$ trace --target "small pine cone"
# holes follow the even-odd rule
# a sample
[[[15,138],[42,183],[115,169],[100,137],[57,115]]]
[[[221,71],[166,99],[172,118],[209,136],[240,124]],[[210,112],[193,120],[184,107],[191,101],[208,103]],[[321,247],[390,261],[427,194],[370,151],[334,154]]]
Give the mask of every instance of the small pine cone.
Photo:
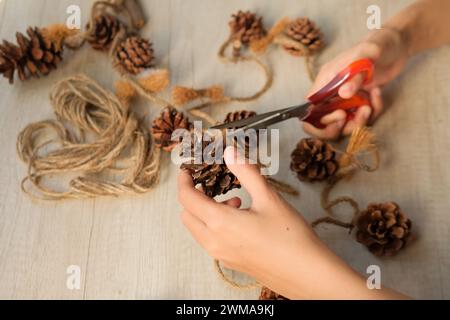
[[[201,185],[203,191],[208,197],[213,198],[220,195],[225,194],[230,191],[237,188],[241,188],[240,182],[234,174],[230,171],[226,165],[217,163],[209,164],[205,163],[199,164],[194,163],[195,161],[191,160],[181,165],[181,170],[187,170],[191,175],[195,186]],[[196,159],[196,155],[203,155],[203,151],[214,141],[204,141],[200,142],[198,135],[194,133],[191,145],[186,147],[191,148],[192,157]],[[214,159],[214,151],[210,156]]]
[[[315,181],[321,181],[327,179],[336,173],[339,165],[336,156],[335,152],[329,144],[318,139],[308,138],[300,141],[291,156],[292,160],[291,165],[291,170],[297,174],[299,180],[312,182]]]
[[[287,26],[285,33],[289,38],[303,45],[308,51],[309,56],[319,51],[323,47],[324,43],[323,38],[323,34],[313,21],[307,18],[298,18]],[[295,56],[305,55],[305,52],[296,48],[290,46],[285,44],[284,48],[286,51]]]
[[[16,70],[20,81],[25,81],[31,76],[38,78],[41,75],[48,75],[52,70],[57,68],[57,66],[62,60],[62,47],[58,48],[55,43],[46,38],[42,35],[42,31],[38,28],[29,27],[27,30],[28,37],[20,32],[16,33],[17,45],[4,40],[0,47],[0,72],[4,77],[8,78],[11,85],[14,81],[14,74]]]
[[[413,238],[411,234],[412,223],[397,204],[393,202],[379,204],[370,204],[367,209],[359,214],[356,221],[357,233],[357,241],[365,245],[375,256],[390,256],[394,255],[406,246]]]
[[[261,39],[266,33],[262,21],[262,17],[256,15],[256,14],[249,11],[244,12],[240,11],[235,14],[233,14],[230,22],[229,23],[231,35],[232,39],[237,41],[244,45],[250,44],[250,42]]]
[[[154,52],[152,48],[152,44],[149,40],[141,38],[140,36],[131,36],[124,40],[118,47],[116,54],[116,64],[123,73],[129,73],[133,75],[136,75],[147,69],[153,67],[154,57]]]
[[[108,14],[103,14],[95,16],[93,23],[92,32],[88,35],[87,40],[95,50],[108,50],[119,31],[124,26],[118,18],[112,15]],[[86,29],[90,29],[90,25],[88,24]]]
[[[250,111],[244,110],[242,111],[232,112],[227,115],[224,121],[224,123],[230,123],[250,118],[257,115],[256,114],[254,111]]]
[[[266,287],[263,287],[261,291],[260,297],[259,300],[289,300],[289,299],[273,291]]]
[[[153,121],[152,130],[156,146],[163,149],[165,151],[170,152],[178,145],[178,141],[172,141],[172,135],[175,130],[180,129],[185,129],[190,131],[192,129],[192,125],[187,117],[181,112],[172,107],[168,107],[164,109],[159,117]]]

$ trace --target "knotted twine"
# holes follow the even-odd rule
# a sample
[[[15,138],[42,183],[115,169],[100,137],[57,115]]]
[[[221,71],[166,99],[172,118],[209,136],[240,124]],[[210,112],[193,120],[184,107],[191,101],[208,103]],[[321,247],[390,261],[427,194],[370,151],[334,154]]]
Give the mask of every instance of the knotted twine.
[[[271,28],[266,36],[258,40],[255,40],[250,46],[251,51],[259,55],[260,55],[266,52],[271,44],[274,44],[283,47],[288,46],[286,47],[294,48],[298,52],[298,56],[305,58],[305,64],[308,74],[310,81],[314,82],[316,77],[315,62],[315,57],[316,57],[310,49],[302,43],[291,38],[287,36],[284,32],[286,28],[291,22],[289,18],[285,17],[280,20]]]
[[[351,197],[347,196],[342,196],[332,200],[329,199],[332,191],[340,181],[351,178],[355,171],[361,170],[367,172],[373,172],[379,169],[380,163],[380,155],[375,140],[375,136],[368,128],[357,128],[353,131],[346,150],[342,155],[339,161],[339,169],[335,176],[331,177],[324,188],[321,195],[321,205],[328,215],[312,222],[312,227],[314,228],[319,225],[325,223],[347,228],[351,232],[355,225],[355,221],[359,214],[360,210],[358,202]],[[335,218],[332,209],[343,203],[347,203],[352,207],[353,211],[351,222],[344,222]],[[368,164],[360,158],[369,155],[372,159],[373,164]]]
[[[66,79],[56,84],[51,93],[50,100],[57,120],[47,120],[28,125],[19,135],[17,141],[17,150],[19,158],[28,165],[28,175],[22,180],[22,190],[33,198],[47,200],[77,199],[104,196],[118,196],[124,194],[146,193],[159,181],[160,151],[155,146],[150,132],[143,127],[136,115],[120,102],[113,94],[104,89],[96,82],[84,75],[78,75]],[[69,182],[68,190],[62,191],[44,185],[44,177],[69,173],[81,174]],[[120,173],[121,177],[117,182],[111,173]],[[50,139],[46,137],[52,133],[56,138]],[[41,141],[44,136],[47,140]],[[88,136],[95,137],[90,140]],[[49,148],[54,145],[58,147]]]

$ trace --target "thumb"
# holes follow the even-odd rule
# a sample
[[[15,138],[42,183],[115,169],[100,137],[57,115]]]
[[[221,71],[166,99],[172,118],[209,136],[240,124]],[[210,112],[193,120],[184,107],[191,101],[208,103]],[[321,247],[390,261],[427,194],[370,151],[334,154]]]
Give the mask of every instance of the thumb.
[[[231,146],[225,149],[224,158],[227,166],[233,174],[237,177],[241,184],[249,193],[253,200],[264,198],[264,194],[271,191],[271,189],[266,180],[261,174],[258,165],[249,164],[247,159],[234,147]]]

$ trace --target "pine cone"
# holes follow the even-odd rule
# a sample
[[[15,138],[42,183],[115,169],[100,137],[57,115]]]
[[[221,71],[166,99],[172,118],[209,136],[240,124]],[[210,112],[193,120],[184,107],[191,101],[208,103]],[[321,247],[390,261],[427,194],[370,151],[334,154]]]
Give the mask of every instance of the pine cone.
[[[289,299],[273,291],[266,287],[263,287],[261,292],[259,300],[289,300]]]
[[[334,175],[338,168],[338,162],[336,158],[336,154],[330,145],[318,139],[309,138],[301,140],[297,145],[291,156],[292,160],[291,165],[291,170],[295,172],[301,181],[307,181],[311,182],[324,180]]]
[[[119,46],[117,50],[116,57],[116,64],[123,73],[129,73],[133,75],[137,75],[138,74],[146,69],[153,67],[154,56],[154,52],[152,48],[152,44],[149,40],[141,38],[140,36],[131,36],[124,40]]]
[[[253,41],[258,40],[264,37],[266,33],[262,21],[262,17],[256,15],[256,14],[249,11],[244,12],[239,10],[237,13],[232,15],[231,21],[229,23],[231,35],[231,39],[234,40],[233,56],[238,56],[243,45],[247,46]]]
[[[27,80],[30,76],[39,77],[39,75],[48,75],[62,60],[62,48],[58,48],[53,42],[45,38],[39,28],[30,28],[26,29],[28,37],[20,32],[16,33],[16,37],[18,45],[13,44],[5,40],[0,46],[0,72],[4,77],[8,78],[11,85],[14,81],[14,74],[16,70],[21,81]]]
[[[208,164],[204,163],[200,164],[195,164],[193,160],[191,160],[181,165],[181,170],[187,170],[192,176],[195,185],[201,185],[204,193],[209,197],[213,198],[226,193],[234,189],[241,187],[240,183],[236,176],[231,172],[225,164]],[[194,159],[196,155],[203,155],[203,151],[214,141],[207,142],[197,134],[193,133],[192,145],[186,147],[191,148],[192,155]],[[211,158],[215,156],[214,151],[211,156]],[[203,141],[199,141],[201,138]],[[196,139],[198,143],[195,143]]]
[[[94,19],[94,25],[91,32],[88,37],[87,40],[95,50],[108,50],[119,31],[124,26],[117,17],[109,14],[103,14],[97,15]],[[89,30],[90,26],[88,23],[87,27]]]
[[[224,123],[230,123],[250,118],[257,115],[256,114],[254,111],[250,111],[244,110],[242,111],[232,112],[227,115],[224,121]]]
[[[323,39],[323,35],[320,30],[316,25],[316,24],[307,18],[299,18],[289,24],[284,33],[291,39],[304,45],[308,50],[310,55],[315,53],[323,47],[324,43]],[[305,55],[305,53],[297,48],[292,47],[288,45],[285,45],[284,48],[286,51],[295,56]]]
[[[156,146],[168,152],[170,152],[177,146],[178,142],[171,140],[173,132],[178,129],[192,130],[192,125],[187,117],[181,112],[172,107],[166,107],[162,112],[159,118],[155,119],[152,126],[152,131],[154,138]]]
[[[411,233],[412,223],[397,204],[392,202],[381,204],[371,204],[365,211],[361,212],[356,221],[357,233],[357,241],[365,245],[374,255],[381,256],[390,256],[395,254],[403,248],[413,239]]]

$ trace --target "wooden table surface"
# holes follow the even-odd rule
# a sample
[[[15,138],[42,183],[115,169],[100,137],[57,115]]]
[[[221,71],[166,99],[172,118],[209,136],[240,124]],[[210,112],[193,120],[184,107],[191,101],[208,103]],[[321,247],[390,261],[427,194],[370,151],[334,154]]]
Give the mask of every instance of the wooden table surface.
[[[48,96],[51,87],[56,81],[77,73],[85,73],[111,89],[114,73],[106,56],[87,47],[76,53],[69,54],[59,69],[47,78],[9,86],[6,80],[0,81],[0,164],[0,298],[129,299],[174,298],[240,299],[257,297],[258,291],[237,291],[222,283],[215,273],[211,259],[197,245],[180,223],[176,192],[177,168],[171,164],[168,156],[163,157],[162,180],[158,187],[146,195],[78,201],[54,202],[34,202],[20,191],[20,183],[27,169],[17,158],[15,148],[16,138],[21,129],[31,122],[53,118]],[[387,111],[375,126],[382,154],[382,168],[376,173],[359,173],[353,180],[343,183],[335,195],[352,195],[363,207],[370,202],[394,200],[400,204],[412,219],[419,240],[396,258],[378,259],[369,253],[343,230],[331,226],[319,228],[319,234],[334,251],[362,273],[372,263],[381,266],[383,284],[397,289],[416,298],[450,298],[450,149],[448,145],[450,138],[450,46],[417,57],[401,77],[385,90]],[[144,2],[150,21],[142,33],[153,40],[159,66],[170,68],[172,84],[201,87],[216,83],[224,84],[231,94],[250,93],[261,85],[260,73],[251,66],[225,66],[216,59],[216,51],[228,34],[227,22],[230,14],[239,9],[252,9],[263,15],[268,26],[283,16],[309,16],[321,26],[329,44],[318,60],[323,63],[354,43],[368,32],[366,25],[366,8],[371,4],[379,4],[383,21],[411,2],[406,0],[319,0],[311,1],[289,0],[252,0],[248,1],[150,0]],[[275,72],[274,87],[256,103],[244,106],[236,104],[217,108],[212,115],[222,118],[227,111],[245,108],[263,111],[299,102],[310,87],[302,59],[289,56],[275,48],[265,58]],[[77,4],[81,5],[84,23],[89,13],[90,1],[58,0],[1,0],[0,5],[0,37],[13,40],[16,31],[25,31],[28,25],[37,26],[66,21],[66,6]],[[281,168],[278,178],[297,186],[302,193],[300,197],[287,197],[310,221],[323,214],[319,204],[320,185],[300,184],[289,170],[289,155],[296,143],[304,134],[299,126],[290,121],[282,125]],[[69,265],[81,266],[81,290],[69,290],[66,285]],[[158,108],[141,102],[151,116],[158,114]]]

